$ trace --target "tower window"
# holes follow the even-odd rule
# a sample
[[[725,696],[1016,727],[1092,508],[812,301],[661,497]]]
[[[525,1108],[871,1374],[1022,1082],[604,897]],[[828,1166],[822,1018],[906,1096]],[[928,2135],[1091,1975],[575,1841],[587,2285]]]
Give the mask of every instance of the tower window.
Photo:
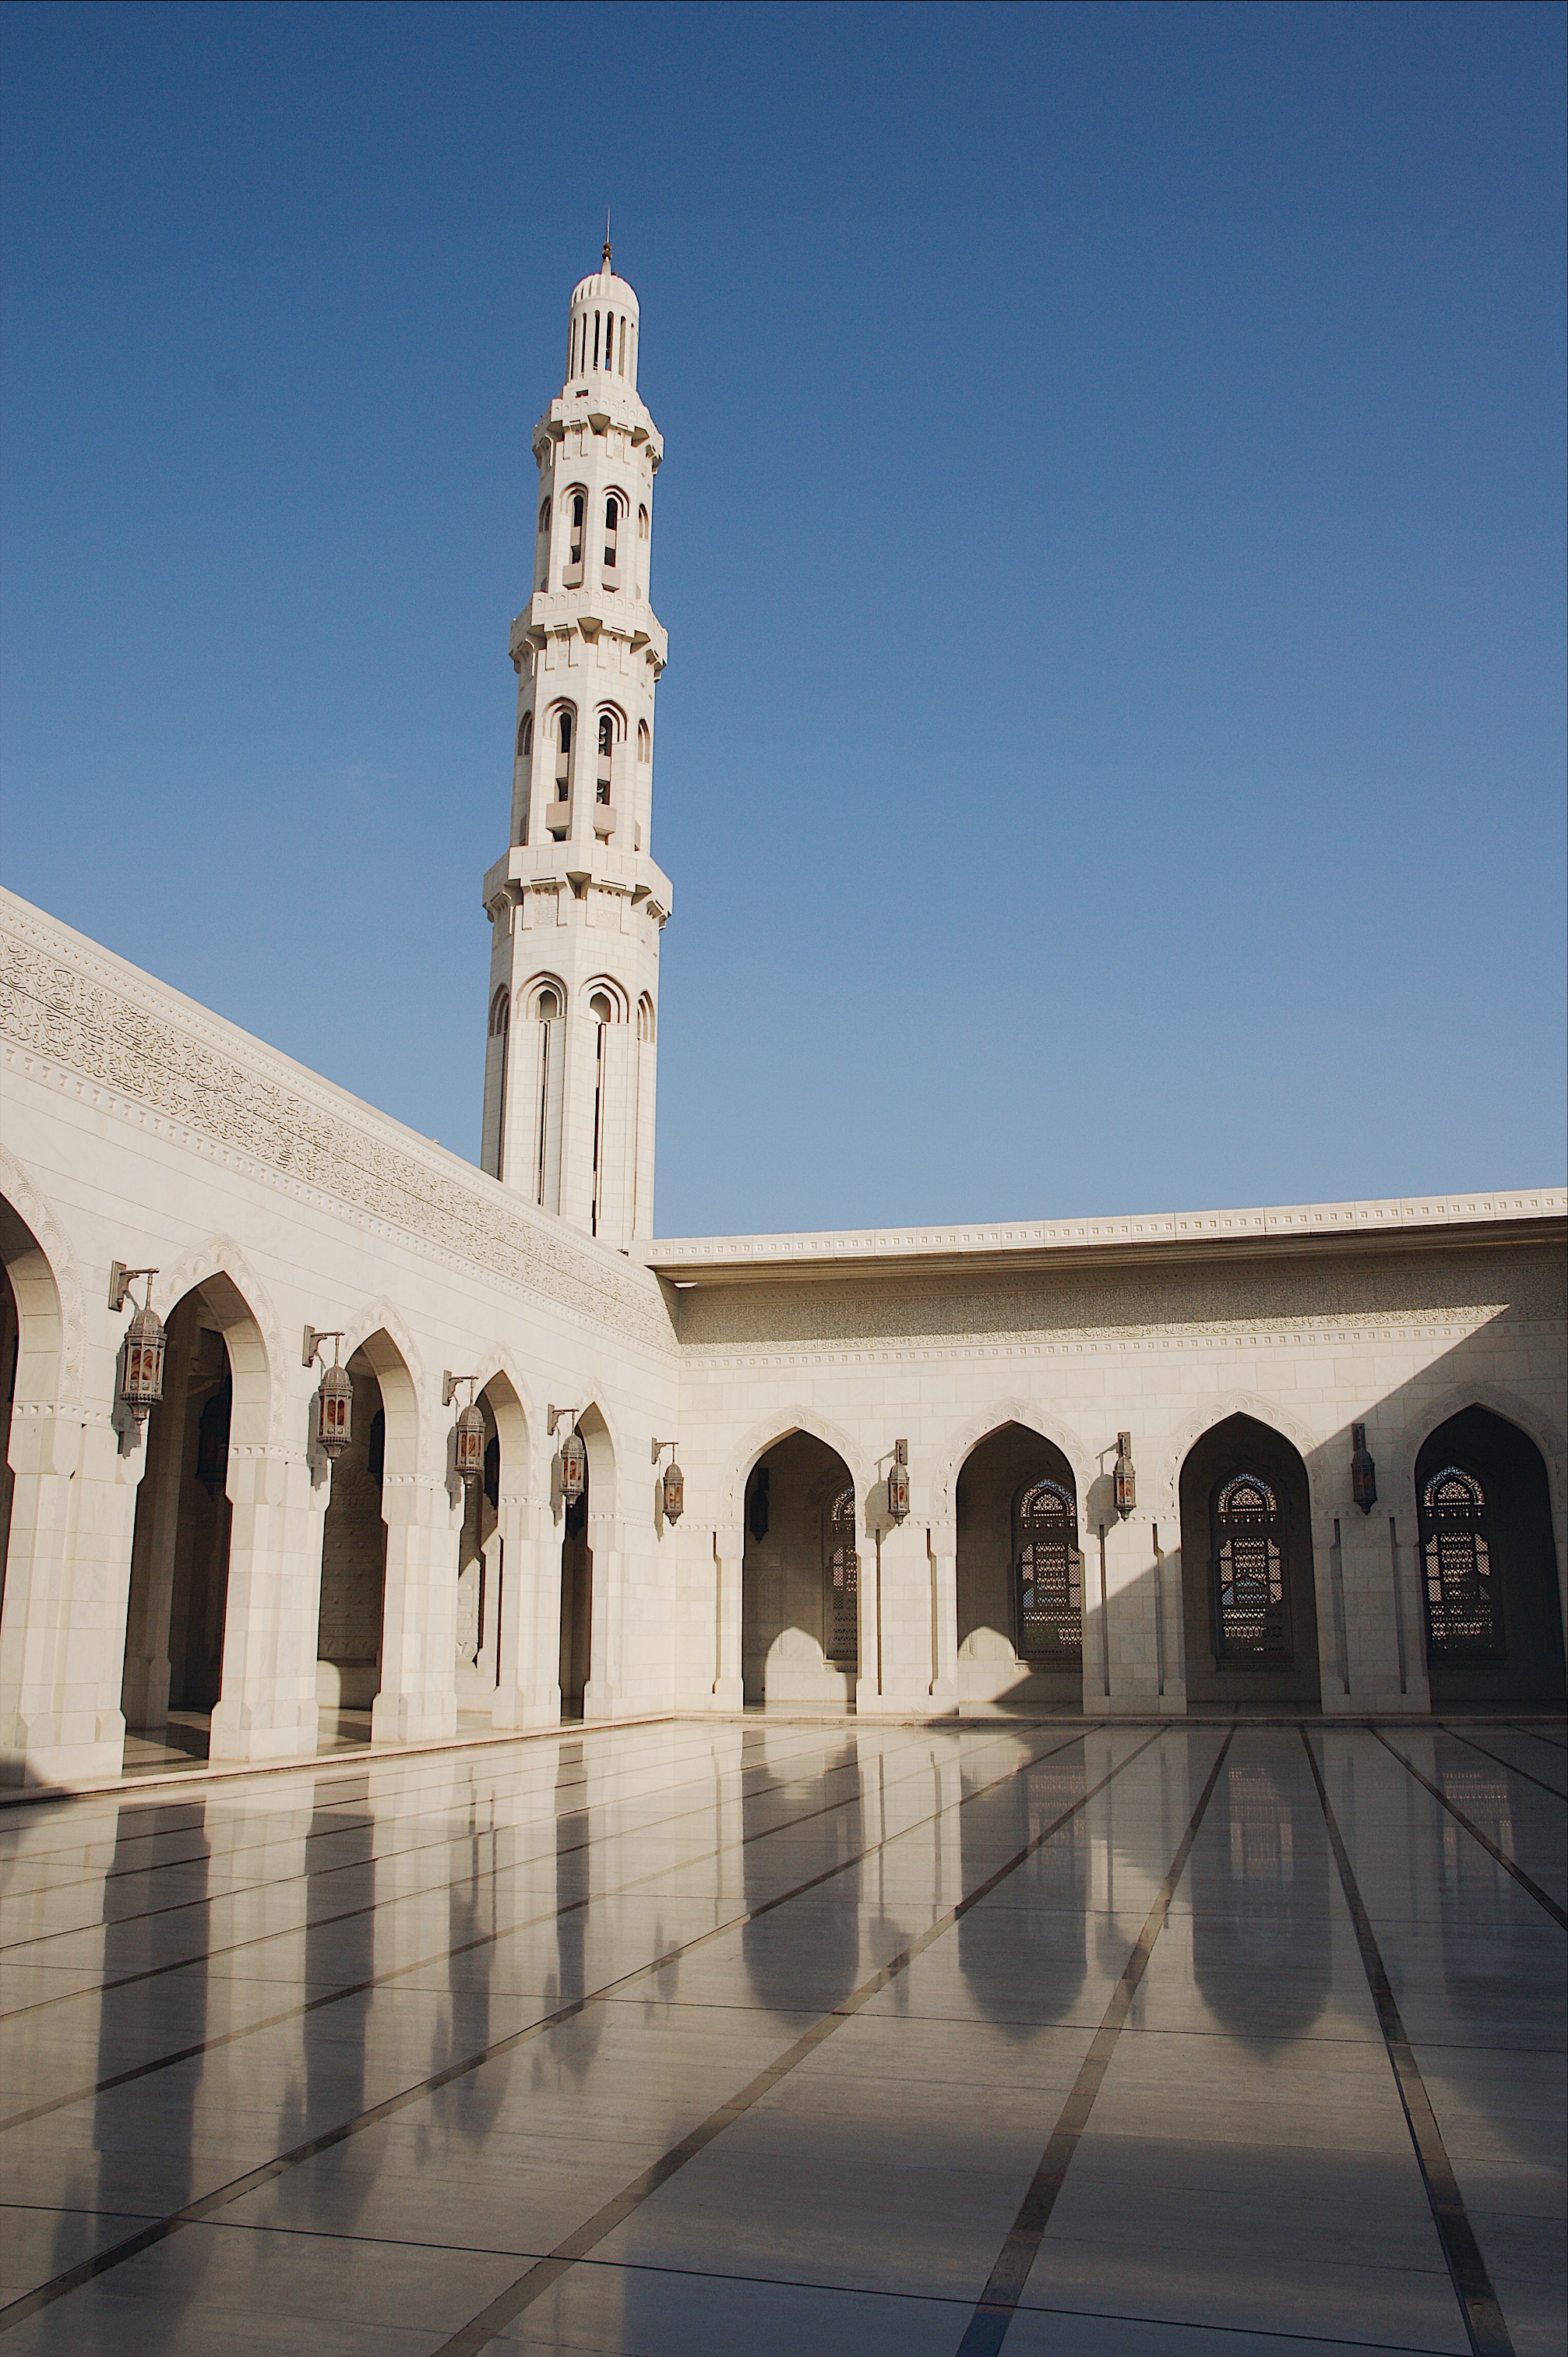
[[[618,564],[618,532],[621,515],[620,501],[614,494],[606,500],[604,561],[607,572],[614,571]]]
[[[590,1011],[596,1022],[606,1026],[613,1020],[613,1010],[609,999],[603,992],[594,994],[590,1001]]]
[[[582,492],[573,495],[568,563],[575,565],[581,563],[583,533],[585,518],[585,500]]]
[[[547,1023],[559,1018],[560,1005],[557,994],[552,988],[540,991],[535,1006],[536,1018],[542,1023]]]
[[[526,712],[523,716],[520,726],[517,748],[519,758],[525,759],[532,755],[533,737],[533,723],[532,712]]]
[[[637,757],[639,763],[646,764],[650,760],[650,733],[647,723],[645,719],[639,721],[637,736]]]

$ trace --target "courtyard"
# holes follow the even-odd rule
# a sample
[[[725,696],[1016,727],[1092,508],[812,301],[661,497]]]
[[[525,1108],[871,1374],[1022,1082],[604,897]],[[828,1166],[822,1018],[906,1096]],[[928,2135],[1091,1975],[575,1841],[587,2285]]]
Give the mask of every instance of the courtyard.
[[[23,1801],[4,1809],[4,2336],[14,2352],[419,2357],[468,2350],[853,2357],[1147,2357],[1562,2349],[1564,1723],[1546,1716],[1332,1724],[1312,1716],[1109,1724],[1066,1716],[881,1727],[750,1713],[722,1721],[669,1720],[248,1774]]]

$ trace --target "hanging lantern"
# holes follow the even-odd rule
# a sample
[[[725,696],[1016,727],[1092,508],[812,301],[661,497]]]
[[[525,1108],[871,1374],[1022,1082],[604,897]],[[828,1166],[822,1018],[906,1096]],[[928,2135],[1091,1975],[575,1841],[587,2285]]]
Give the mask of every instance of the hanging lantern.
[[[349,1447],[351,1437],[352,1381],[348,1372],[337,1363],[324,1371],[317,1397],[317,1439],[323,1452],[334,1461]]]
[[[895,1524],[901,1524],[908,1516],[910,1502],[907,1439],[896,1441],[894,1459],[886,1479],[886,1507],[889,1517]]]
[[[466,1481],[478,1481],[484,1469],[485,1448],[485,1429],[483,1414],[477,1404],[471,1403],[459,1413],[455,1430],[456,1471]]]
[[[1124,1517],[1133,1513],[1136,1501],[1135,1474],[1131,1453],[1131,1434],[1122,1430],[1118,1435],[1116,1461],[1113,1470],[1113,1503],[1118,1515]]]
[[[682,1471],[673,1456],[662,1477],[662,1500],[664,1519],[671,1524],[678,1523],[683,1512],[684,1476]]]
[[[1352,1426],[1351,1485],[1353,1501],[1364,1514],[1369,1513],[1377,1501],[1375,1463],[1366,1446],[1366,1426],[1357,1422]]]
[[[150,1301],[135,1313],[126,1332],[122,1350],[118,1397],[123,1406],[140,1423],[162,1398],[166,1340],[164,1326],[151,1308]]]
[[[586,1482],[587,1465],[585,1446],[579,1432],[574,1427],[565,1436],[559,1450],[559,1465],[561,1493],[567,1505],[573,1505],[583,1496]]]

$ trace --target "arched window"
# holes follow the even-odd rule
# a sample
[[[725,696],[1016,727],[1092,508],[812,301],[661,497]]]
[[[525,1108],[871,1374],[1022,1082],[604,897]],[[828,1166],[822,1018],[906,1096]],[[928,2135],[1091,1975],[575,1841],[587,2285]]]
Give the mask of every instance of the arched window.
[[[618,534],[622,512],[621,501],[617,495],[611,494],[607,499],[605,508],[604,566],[607,575],[617,573],[618,566]]]
[[[524,713],[519,729],[517,749],[519,759],[527,759],[532,756],[533,737],[533,721],[532,710]]]
[[[509,990],[503,985],[494,993],[490,1010],[489,1037],[497,1042],[495,1079],[495,1121],[493,1163],[494,1175],[499,1179],[503,1175],[506,1102],[509,1077],[510,1020],[510,999]]]
[[[536,554],[535,572],[536,587],[544,587],[548,580],[550,531],[552,502],[547,497],[540,505],[536,532]]]
[[[573,739],[573,715],[569,709],[564,709],[557,714],[556,774],[555,778],[557,799],[565,800],[570,793]]]
[[[1218,1662],[1278,1662],[1292,1659],[1293,1646],[1282,1549],[1280,1507],[1273,1489],[1258,1475],[1241,1472],[1225,1482],[1216,1497],[1214,1510],[1216,1541],[1214,1566],[1215,1654]]]
[[[1016,1512],[1015,1587],[1018,1652],[1026,1659],[1082,1658],[1082,1561],[1079,1548],[1075,1501],[1069,1491],[1058,1483],[1044,1480],[1028,1487],[1019,1498]]]
[[[559,1018],[561,1010],[558,994],[553,989],[547,987],[540,992],[536,1000],[534,1011],[536,1019],[543,1025]]]
[[[858,1584],[859,1560],[855,1546],[855,1499],[853,1485],[840,1491],[824,1507],[823,1524],[824,1584],[826,1596],[824,1652],[829,1661],[853,1670],[858,1663]]]
[[[597,1024],[604,1027],[614,1020],[614,1010],[608,996],[602,992],[596,992],[592,996],[589,1003],[590,1012]]]
[[[568,494],[566,549],[563,582],[564,587],[575,587],[581,584],[587,503],[585,491],[578,488]]]
[[[639,763],[646,765],[650,759],[650,733],[646,719],[639,719],[637,733],[637,757]]]
[[[1463,1469],[1450,1464],[1427,1481],[1422,1494],[1425,1589],[1431,1651],[1444,1656],[1499,1654],[1505,1650],[1499,1597],[1485,1528],[1486,1501],[1480,1481]]]
[[[599,716],[597,748],[597,772],[596,785],[596,802],[602,806],[608,806],[612,801],[613,760],[616,739],[615,721],[611,713],[605,711]]]
[[[656,1022],[655,1012],[651,999],[646,994],[639,1000],[637,1024],[639,1041],[645,1044],[652,1044],[656,1035]]]

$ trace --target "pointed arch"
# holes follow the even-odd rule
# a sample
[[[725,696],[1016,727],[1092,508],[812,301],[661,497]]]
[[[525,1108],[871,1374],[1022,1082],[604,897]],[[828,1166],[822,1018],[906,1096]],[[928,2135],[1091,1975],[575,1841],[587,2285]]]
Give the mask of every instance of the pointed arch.
[[[1097,1463],[1075,1429],[1035,1402],[1015,1397],[993,1403],[961,1425],[945,1440],[940,1472],[933,1485],[933,1515],[947,1523],[955,1517],[957,1483],[964,1465],[979,1445],[1011,1423],[1038,1436],[1064,1456],[1071,1467],[1081,1509],[1098,1470]]]
[[[285,1440],[288,1392],[283,1372],[286,1363],[278,1320],[266,1288],[232,1237],[212,1236],[157,1278],[153,1297],[166,1320],[187,1294],[195,1290],[222,1332],[233,1373],[232,1448]]]
[[[386,1424],[386,1472],[397,1478],[408,1478],[419,1470],[424,1420],[419,1410],[424,1378],[419,1353],[404,1320],[393,1304],[384,1298],[351,1318],[341,1346],[343,1363],[362,1351],[381,1388]]]
[[[1538,1406],[1501,1385],[1486,1380],[1451,1386],[1420,1404],[1419,1411],[1408,1415],[1402,1426],[1379,1437],[1389,1455],[1390,1493],[1395,1505],[1413,1509],[1416,1498],[1415,1465],[1430,1434],[1468,1407],[1481,1408],[1513,1425],[1539,1448],[1547,1469],[1554,1510],[1560,1516],[1568,1512],[1568,1449],[1562,1429]],[[1379,1483],[1382,1490],[1382,1464],[1380,1458]]]
[[[1259,1394],[1238,1390],[1210,1394],[1192,1409],[1167,1444],[1155,1483],[1156,1519],[1179,1518],[1179,1494],[1182,1468],[1188,1455],[1207,1432],[1234,1415],[1244,1415],[1269,1426],[1291,1444],[1301,1458],[1307,1476],[1315,1517],[1321,1509],[1315,1464],[1323,1445],[1323,1436],[1313,1432],[1300,1418]],[[1134,1433],[1133,1452],[1136,1457],[1137,1437]]]
[[[754,1425],[731,1458],[726,1486],[723,1494],[727,1510],[725,1519],[734,1527],[742,1522],[746,1485],[757,1464],[768,1451],[797,1432],[805,1433],[832,1450],[843,1460],[854,1482],[857,1500],[864,1498],[870,1484],[865,1455],[842,1426],[804,1405],[783,1409]]]

